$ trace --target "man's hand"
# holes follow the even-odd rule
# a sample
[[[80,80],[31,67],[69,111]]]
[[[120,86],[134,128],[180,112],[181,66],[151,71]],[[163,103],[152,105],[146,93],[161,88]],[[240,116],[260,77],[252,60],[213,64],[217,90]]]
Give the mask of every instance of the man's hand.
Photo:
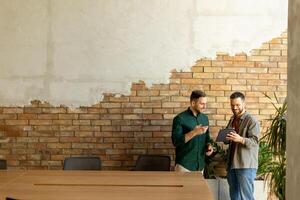
[[[208,127],[209,126],[201,126],[201,124],[196,126],[195,126],[193,130],[195,134],[196,135],[194,136],[203,134],[207,131]]]
[[[185,135],[185,143],[186,143],[194,137],[198,135],[204,134],[207,131],[208,127],[209,126],[201,126],[201,124],[196,126],[195,126],[193,130],[186,134]]]
[[[230,132],[226,137],[227,140],[233,141],[237,143],[245,144],[245,139],[235,132]]]
[[[213,148],[211,144],[208,144],[207,147],[206,151],[206,155],[209,156],[214,152]]]

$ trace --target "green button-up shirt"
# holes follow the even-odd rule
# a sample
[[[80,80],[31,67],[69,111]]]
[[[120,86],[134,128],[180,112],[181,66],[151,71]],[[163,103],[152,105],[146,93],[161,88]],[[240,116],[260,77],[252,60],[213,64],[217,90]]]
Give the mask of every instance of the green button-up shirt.
[[[176,158],[175,160],[176,164],[179,164],[191,171],[203,170],[205,162],[205,156],[206,146],[209,142],[210,138],[209,129],[205,133],[194,137],[185,144],[185,134],[193,130],[196,125],[209,126],[208,116],[202,113],[201,113],[196,116],[195,117],[189,107],[187,110],[179,114],[173,119],[172,134],[172,141],[176,149]]]

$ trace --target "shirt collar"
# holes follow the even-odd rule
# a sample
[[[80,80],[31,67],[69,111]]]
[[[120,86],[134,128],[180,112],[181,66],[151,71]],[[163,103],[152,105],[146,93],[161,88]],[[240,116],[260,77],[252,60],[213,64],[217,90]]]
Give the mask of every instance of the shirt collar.
[[[242,115],[241,117],[240,115],[240,120],[244,120],[245,118],[248,114],[248,112],[246,110]],[[231,118],[232,121],[234,118],[234,114]]]
[[[198,113],[197,116],[195,116],[193,112],[189,106],[187,110],[192,116],[196,117],[199,117],[198,116],[202,114],[200,113]]]

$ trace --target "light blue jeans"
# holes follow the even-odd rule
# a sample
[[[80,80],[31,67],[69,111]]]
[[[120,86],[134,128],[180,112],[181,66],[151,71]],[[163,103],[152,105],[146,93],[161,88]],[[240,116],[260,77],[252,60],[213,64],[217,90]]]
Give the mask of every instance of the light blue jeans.
[[[254,191],[254,180],[256,176],[256,173],[257,169],[251,168],[247,168],[243,169],[230,169],[228,172],[227,176],[227,180],[229,185],[229,189],[230,195],[231,200],[254,200],[254,195],[253,197]]]

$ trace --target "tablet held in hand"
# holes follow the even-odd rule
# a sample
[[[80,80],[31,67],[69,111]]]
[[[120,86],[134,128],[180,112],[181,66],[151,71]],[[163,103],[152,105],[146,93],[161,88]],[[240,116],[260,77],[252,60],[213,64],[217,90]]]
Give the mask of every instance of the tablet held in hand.
[[[224,142],[226,144],[230,142],[227,140],[226,139],[227,134],[231,133],[229,132],[234,132],[236,131],[232,128],[224,128],[226,129],[222,129],[220,130],[216,139],[216,142]]]

